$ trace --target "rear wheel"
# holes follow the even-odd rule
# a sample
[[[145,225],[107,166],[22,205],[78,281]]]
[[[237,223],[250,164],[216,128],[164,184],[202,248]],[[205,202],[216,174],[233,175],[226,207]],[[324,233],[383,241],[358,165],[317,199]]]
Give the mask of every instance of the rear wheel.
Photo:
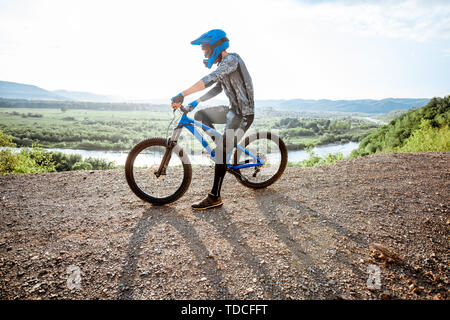
[[[165,173],[157,177],[156,173],[161,163],[166,150],[166,139],[160,138],[150,138],[139,143],[129,152],[125,166],[125,171],[126,179],[132,191],[141,199],[156,205],[161,205],[173,202],[180,198],[187,190],[190,184],[192,176],[192,168],[188,156],[179,145],[175,144],[172,150],[172,154]]]
[[[244,168],[235,171],[235,176],[240,183],[248,187],[257,189],[267,187],[276,182],[282,175],[286,167],[288,159],[288,155],[286,147],[283,141],[274,133],[262,131],[254,133],[245,138],[241,145],[251,153],[264,161],[263,165],[259,166]],[[254,158],[246,154],[241,150],[236,148],[233,158],[233,164],[256,163]]]

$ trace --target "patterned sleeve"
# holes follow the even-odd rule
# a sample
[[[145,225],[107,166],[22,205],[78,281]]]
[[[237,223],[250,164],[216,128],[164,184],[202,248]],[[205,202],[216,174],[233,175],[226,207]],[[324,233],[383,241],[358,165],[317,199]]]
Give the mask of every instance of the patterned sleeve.
[[[231,55],[227,55],[220,65],[218,66],[216,70],[201,79],[206,87],[208,87],[215,83],[222,77],[236,70],[238,66],[238,59]]]
[[[201,102],[208,100],[216,96],[220,93],[222,92],[222,85],[219,83],[218,82],[216,86],[215,86],[205,94],[198,99]]]

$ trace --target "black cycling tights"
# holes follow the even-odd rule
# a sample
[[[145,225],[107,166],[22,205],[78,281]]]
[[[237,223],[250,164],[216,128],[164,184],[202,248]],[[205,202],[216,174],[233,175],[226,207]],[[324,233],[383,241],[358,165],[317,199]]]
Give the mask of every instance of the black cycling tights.
[[[195,114],[195,119],[202,122],[210,127],[213,127],[213,123],[221,124],[226,123],[225,130],[221,140],[216,142],[217,146],[215,154],[216,154],[216,160],[214,180],[213,186],[211,192],[214,196],[220,196],[220,192],[223,180],[226,173],[226,154],[234,149],[233,148],[241,139],[252,123],[254,116],[250,115],[244,117],[236,114],[226,106],[221,107],[213,107],[200,110]]]

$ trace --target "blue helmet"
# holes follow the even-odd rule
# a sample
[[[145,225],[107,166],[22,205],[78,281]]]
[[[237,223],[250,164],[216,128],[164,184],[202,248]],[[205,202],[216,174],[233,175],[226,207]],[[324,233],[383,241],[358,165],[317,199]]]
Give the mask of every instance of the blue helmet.
[[[198,39],[191,41],[191,45],[200,45],[209,47],[210,51],[212,51],[208,57],[207,55],[207,59],[203,60],[204,63],[207,68],[211,68],[213,64],[222,51],[226,50],[229,46],[229,41],[224,31],[219,29],[215,29],[207,32],[200,36]]]

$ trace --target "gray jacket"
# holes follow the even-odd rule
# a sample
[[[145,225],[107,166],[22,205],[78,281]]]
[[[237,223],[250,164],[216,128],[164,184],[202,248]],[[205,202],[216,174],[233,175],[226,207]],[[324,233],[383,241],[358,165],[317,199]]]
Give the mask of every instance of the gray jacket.
[[[231,107],[235,112],[236,114],[244,116],[254,114],[254,94],[252,80],[245,64],[238,54],[234,53],[228,53],[225,57],[219,64],[216,70],[201,79],[205,85],[205,87],[208,87],[215,83],[217,83],[215,87],[199,98],[199,102],[208,100],[217,95],[224,90],[230,101]]]

